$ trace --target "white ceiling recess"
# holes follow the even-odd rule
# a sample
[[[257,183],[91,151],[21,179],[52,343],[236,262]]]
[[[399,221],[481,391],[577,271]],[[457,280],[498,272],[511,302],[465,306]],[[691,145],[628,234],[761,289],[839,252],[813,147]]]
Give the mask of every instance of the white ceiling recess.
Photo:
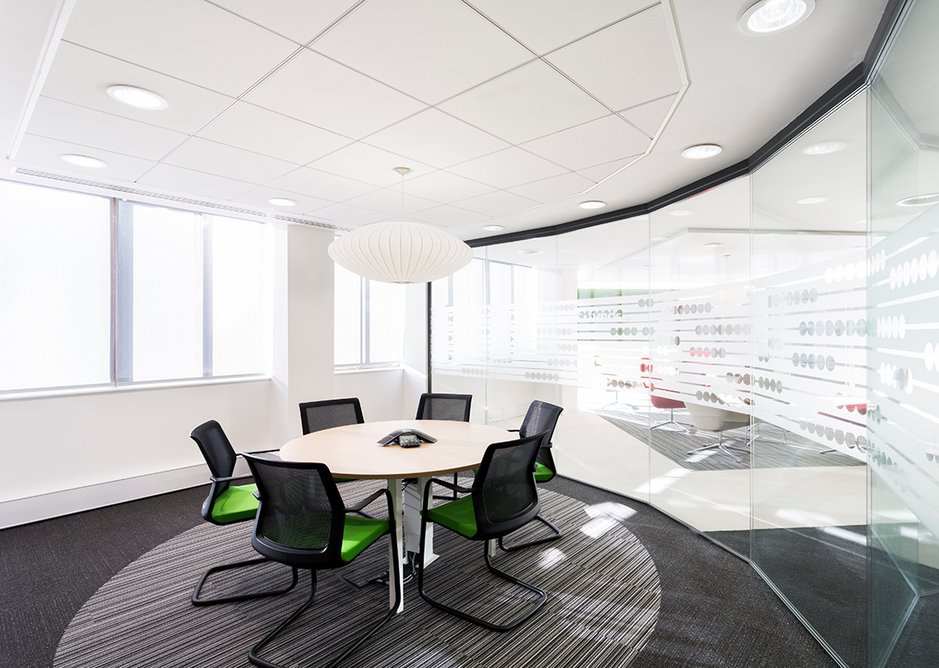
[[[861,61],[887,0],[825,0],[800,26],[760,38],[743,34],[736,23],[753,0],[596,0],[587,4],[559,0],[272,0],[262,3],[245,0],[2,0],[4,13],[0,44],[16,45],[16,55],[3,59],[1,126],[5,169],[76,179],[231,209],[288,215],[295,220],[344,229],[401,217],[401,180],[392,168],[405,165],[414,171],[405,179],[404,217],[448,229],[465,240],[486,235],[481,226],[495,222],[509,232],[566,222],[594,214],[576,206],[585,199],[601,199],[612,209],[641,204],[747,157]],[[106,95],[111,84],[128,84],[155,91],[168,101],[166,110],[146,111],[125,106]],[[725,149],[713,160],[689,161],[679,157],[683,147],[713,141]],[[102,169],[75,167],[60,160],[64,153],[86,154],[109,163]],[[288,209],[268,204],[276,196],[298,202]]]

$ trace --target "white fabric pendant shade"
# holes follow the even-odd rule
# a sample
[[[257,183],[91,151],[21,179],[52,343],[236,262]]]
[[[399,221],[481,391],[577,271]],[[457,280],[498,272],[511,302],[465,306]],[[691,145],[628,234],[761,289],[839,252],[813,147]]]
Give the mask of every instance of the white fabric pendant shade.
[[[393,283],[420,283],[432,281],[449,275],[467,265],[473,259],[473,251],[466,243],[439,229],[419,223],[396,221],[369,225],[344,235],[332,242],[328,249],[329,256],[346,269],[371,280]]]

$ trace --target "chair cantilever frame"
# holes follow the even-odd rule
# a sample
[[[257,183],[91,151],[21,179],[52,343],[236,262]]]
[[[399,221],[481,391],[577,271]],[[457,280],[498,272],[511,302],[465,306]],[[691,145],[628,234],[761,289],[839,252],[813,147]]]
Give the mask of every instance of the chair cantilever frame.
[[[530,521],[537,515],[540,507],[533,471],[538,449],[548,434],[541,433],[518,440],[491,444],[487,449],[470,490],[433,477],[425,483],[421,519],[421,564],[418,574],[418,589],[422,598],[432,606],[492,630],[504,632],[516,628],[537,612],[547,600],[546,592],[494,567],[489,554],[487,541],[500,538]],[[471,540],[482,541],[485,563],[490,572],[537,595],[537,600],[522,614],[504,624],[497,624],[435,600],[425,591],[424,580],[426,568],[424,562],[427,522],[437,523]],[[458,492],[468,492],[469,495],[430,509],[431,489],[433,484],[438,484]]]
[[[250,475],[232,476],[238,454],[234,450],[218,422],[212,419],[196,427],[189,435],[199,447],[211,472],[209,493],[204,502],[201,511],[204,519],[214,524],[223,525],[254,519],[259,504],[255,497],[256,485],[231,486],[232,482],[249,479]],[[292,568],[292,583],[284,589],[273,590],[213,598],[200,598],[200,593],[208,578],[214,573],[261,564],[269,560],[263,557],[249,560],[214,566],[205,571],[195,586],[191,599],[192,605],[201,606],[255,599],[283,594],[293,589],[297,585],[298,571]],[[269,450],[257,452],[273,452]]]
[[[399,574],[401,566],[394,537],[396,528],[391,493],[386,489],[379,489],[352,507],[345,507],[337,486],[327,466],[320,463],[277,461],[246,455],[246,459],[258,485],[260,502],[251,542],[253,547],[266,558],[311,571],[311,593],[304,603],[249,650],[249,662],[264,668],[283,668],[258,656],[262,649],[303,613],[313,603],[316,591],[316,571],[320,569],[335,569],[351,563],[360,553],[386,534],[390,535],[393,568],[394,600],[388,611],[379,621],[328,664],[326,668],[333,668],[352,653],[394,616],[400,604],[401,594]],[[388,505],[388,520],[350,516],[383,495]]]
[[[743,462],[730,451],[734,449],[748,453],[748,449],[725,445],[723,437],[723,432],[743,427],[750,426],[750,415],[714,406],[688,402],[686,406],[693,421],[698,429],[716,432],[718,436],[718,442],[693,449],[686,454],[691,454],[710,449],[717,449],[732,457],[738,464]]]

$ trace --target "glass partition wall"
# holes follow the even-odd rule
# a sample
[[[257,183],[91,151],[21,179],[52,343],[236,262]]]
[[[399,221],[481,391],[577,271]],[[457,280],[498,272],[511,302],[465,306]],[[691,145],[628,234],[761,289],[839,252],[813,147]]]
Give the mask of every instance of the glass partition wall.
[[[939,293],[934,286],[939,262],[939,93],[939,47],[928,30],[939,22],[939,0],[912,2],[871,84],[813,126],[749,175],[647,215],[545,238],[479,247],[469,268],[432,285],[432,389],[474,394],[473,420],[516,428],[533,398],[564,407],[553,445],[561,474],[650,503],[746,559],[840,663],[849,667],[939,666],[939,647],[934,631],[939,614],[939,347]]]

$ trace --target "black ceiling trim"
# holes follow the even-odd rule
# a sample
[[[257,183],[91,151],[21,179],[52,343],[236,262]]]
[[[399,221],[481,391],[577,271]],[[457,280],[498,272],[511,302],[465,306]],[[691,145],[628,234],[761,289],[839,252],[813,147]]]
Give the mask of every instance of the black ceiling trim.
[[[649,202],[551,226],[468,240],[469,247],[478,247],[552,236],[647,214],[677,202],[702,193],[735,179],[753,172],[803,132],[865,86],[876,61],[901,17],[911,0],[888,0],[886,7],[867,52],[864,61],[855,67],[784,128],[756,151],[749,158]]]

